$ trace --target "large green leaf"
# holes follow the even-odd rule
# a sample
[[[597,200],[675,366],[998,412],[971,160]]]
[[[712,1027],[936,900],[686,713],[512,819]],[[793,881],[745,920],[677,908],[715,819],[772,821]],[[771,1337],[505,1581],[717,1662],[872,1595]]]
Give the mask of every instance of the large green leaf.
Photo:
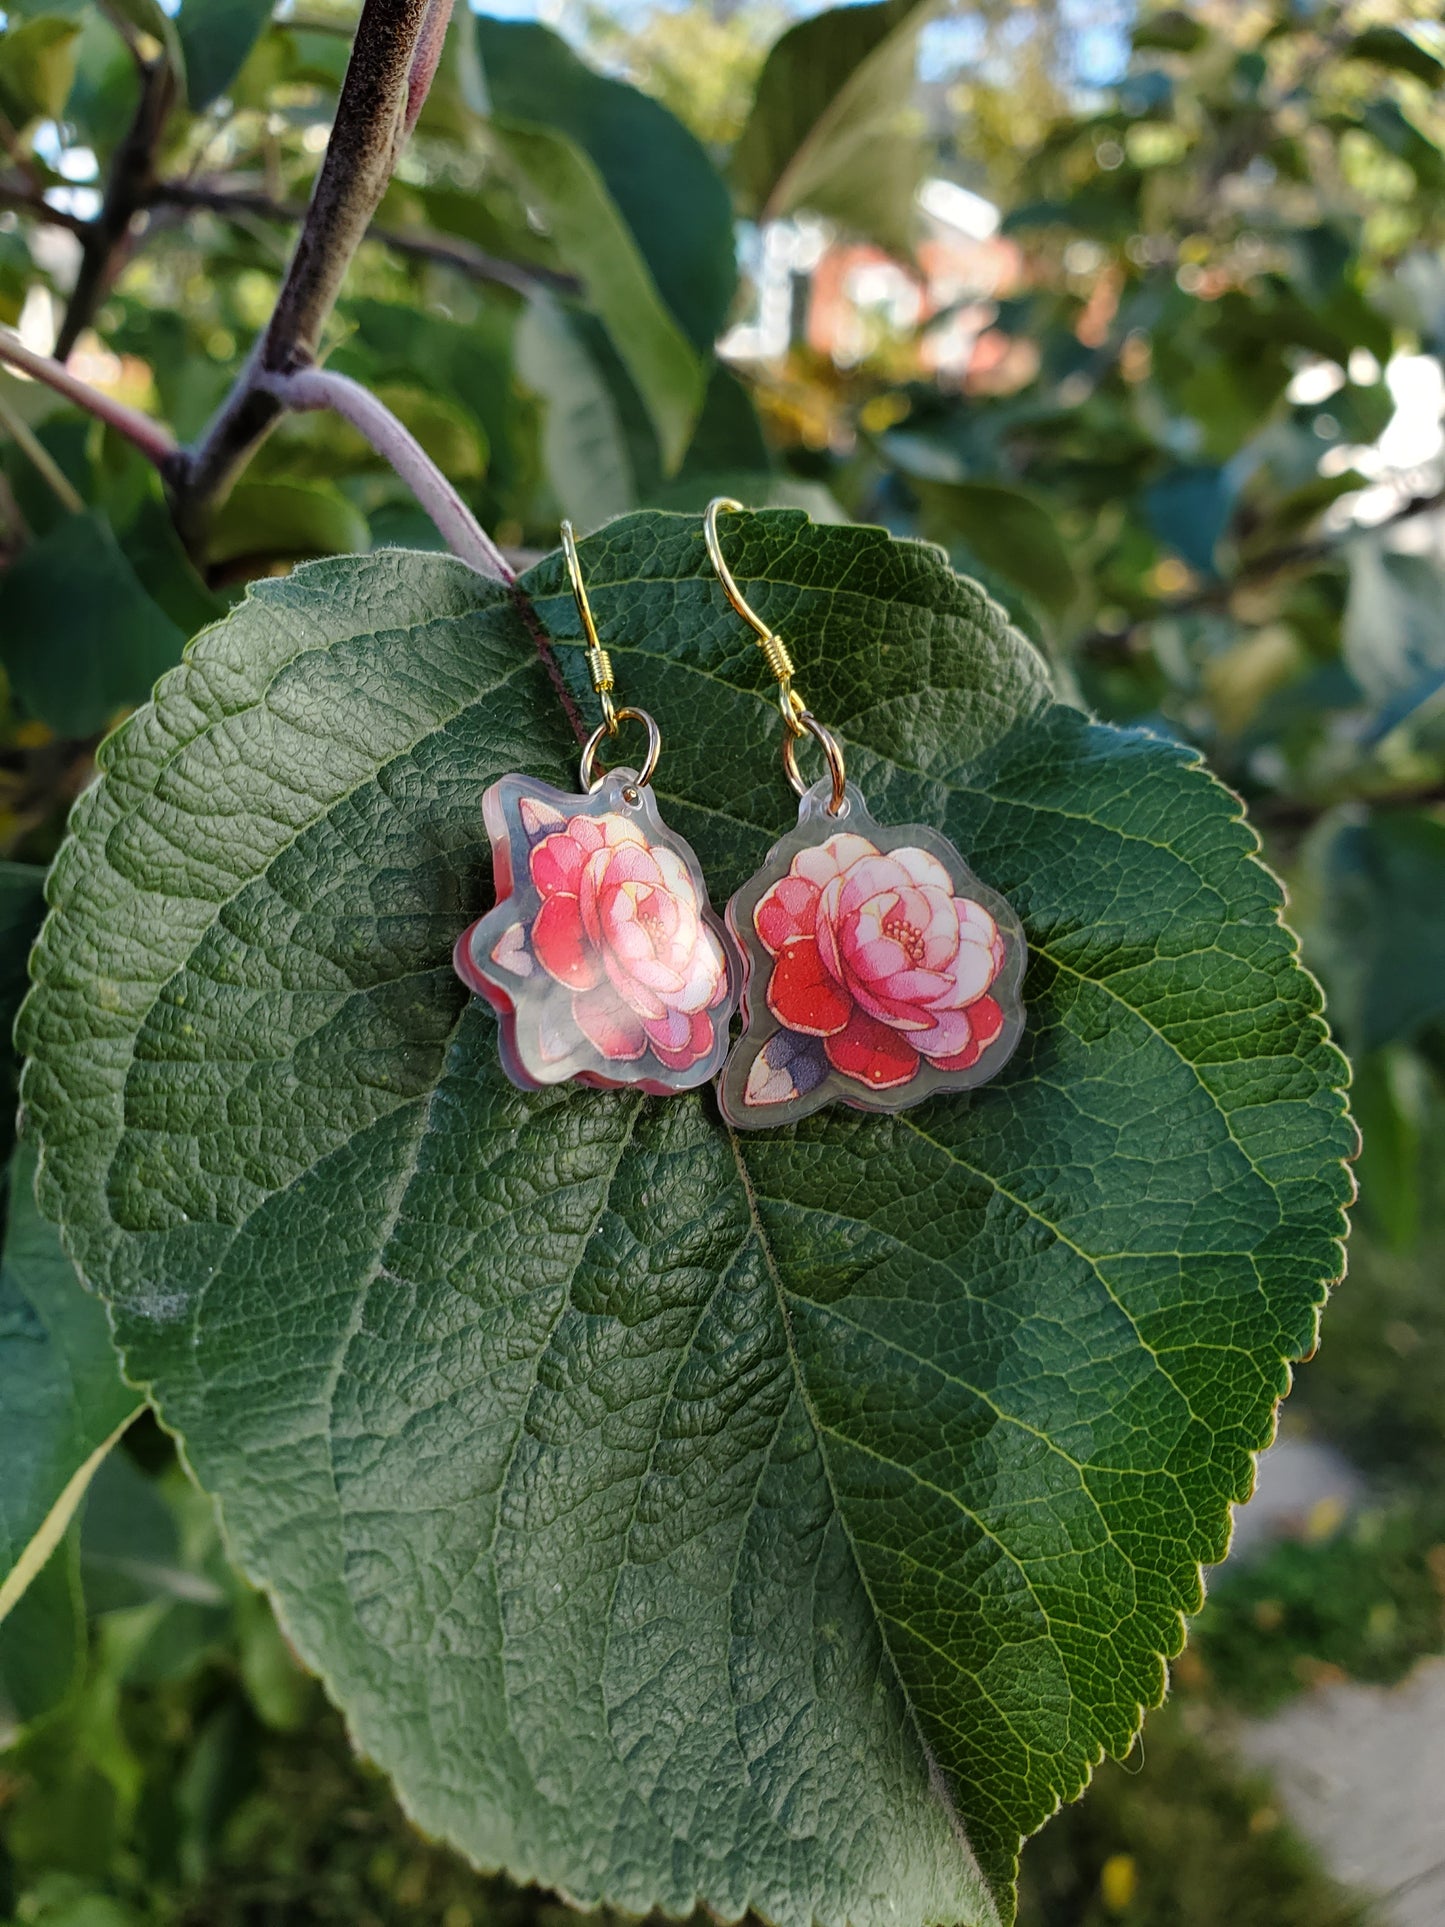
[[[737,282],[733,216],[728,190],[698,138],[659,102],[621,81],[601,75],[582,62],[559,35],[537,22],[478,17],[475,23],[487,90],[494,113],[506,120],[551,128],[587,153],[634,240],[665,304],[696,350],[707,354],[726,322]]]
[[[775,511],[736,526],[729,554],[746,592],[789,641],[880,817],[938,823],[1021,912],[1031,943],[1026,1040],[993,1085],[892,1119],[836,1111],[736,1142],[706,1092],[666,1102],[570,1089],[523,1095],[499,1072],[493,1016],[452,975],[454,936],[489,900],[479,792],[507,769],[569,783],[576,751],[512,596],[447,559],[394,553],[318,564],[256,588],[110,741],[58,862],[21,1028],[47,1208],[112,1310],[122,1351],[221,1505],[229,1542],[420,1822],[483,1861],[630,1909],[758,1911],[791,1927],[993,1921],[1008,1914],[1017,1841],[1080,1787],[1101,1752],[1127,1749],[1227,1532],[1339,1258],[1353,1136],[1339,1089],[1345,1078],[1237,804],[1178,745],[1101,726],[1050,701],[1039,657],[933,549]],[[625,692],[665,723],[659,802],[697,848],[720,901],[792,818],[768,673],[708,569],[696,517],[627,516],[583,544],[583,568]],[[572,642],[577,618],[555,555],[523,579],[538,621]]]
[[[28,1145],[17,1154],[11,1171],[9,1217],[0,1276],[0,1459],[7,1471],[0,1489],[0,1619],[4,1618],[53,1556],[97,1466],[138,1405],[137,1395],[122,1382],[103,1306],[83,1289],[53,1227],[37,1212],[33,1192],[35,1153]]]
[[[918,34],[932,10],[930,0],[880,0],[880,4],[841,6],[792,25],[769,51],[746,126],[733,153],[733,176],[746,210],[761,219],[777,218],[802,208],[818,213],[901,254],[910,254],[915,231],[914,196],[927,164],[926,128],[913,103]]]

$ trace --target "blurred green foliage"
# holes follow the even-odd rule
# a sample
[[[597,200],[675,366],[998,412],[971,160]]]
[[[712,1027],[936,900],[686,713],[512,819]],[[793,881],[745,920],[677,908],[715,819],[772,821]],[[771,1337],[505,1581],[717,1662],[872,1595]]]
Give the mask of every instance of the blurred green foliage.
[[[1252,1712],[1267,1712],[1302,1688],[1340,1677],[1391,1684],[1405,1675],[1415,1661],[1445,1644],[1445,1507],[1436,1496],[1414,1495],[1391,1506],[1367,1509],[1317,1543],[1286,1539],[1237,1568],[1227,1568],[1194,1634],[1189,1677],[1200,1684],[1197,1666],[1227,1702]]]
[[[1365,1927],[1371,1911],[1327,1879],[1287,1826],[1265,1783],[1236,1773],[1225,1762],[1224,1744],[1196,1708],[1174,1704],[1162,1710],[1127,1763],[1105,1762],[1087,1797],[1041,1834],[1024,1858],[1019,1917],[1022,1927],[1179,1927]]]
[[[262,1927],[309,1922],[368,1927],[423,1920],[441,1927],[560,1927],[575,1916],[547,1897],[477,1873],[411,1829],[381,1776],[353,1755],[339,1719],[293,1659],[263,1600],[235,1579],[221,1556],[210,1511],[172,1460],[164,1436],[146,1420],[98,1477],[68,1551],[91,1617],[87,1661],[47,1719],[28,1728],[3,1756],[0,1803],[0,1908],[24,1927]],[[1104,1765],[1086,1802],[1066,1813],[1026,1855],[1020,1918],[1031,1927],[1094,1926],[1122,1918],[1135,1927],[1351,1927],[1365,1915],[1312,1866],[1263,1786],[1235,1776],[1201,1727],[1199,1707],[1186,1703],[1158,1715],[1130,1762]],[[0,1682],[14,1627],[0,1631]]]

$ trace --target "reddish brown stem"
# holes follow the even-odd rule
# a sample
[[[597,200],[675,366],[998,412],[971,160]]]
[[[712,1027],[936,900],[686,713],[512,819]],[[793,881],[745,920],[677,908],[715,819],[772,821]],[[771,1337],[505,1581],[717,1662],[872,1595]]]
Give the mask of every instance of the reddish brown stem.
[[[35,353],[8,329],[0,328],[0,360],[44,383],[120,433],[166,474],[180,452],[172,435],[164,425],[96,389],[72,374],[61,362]]]

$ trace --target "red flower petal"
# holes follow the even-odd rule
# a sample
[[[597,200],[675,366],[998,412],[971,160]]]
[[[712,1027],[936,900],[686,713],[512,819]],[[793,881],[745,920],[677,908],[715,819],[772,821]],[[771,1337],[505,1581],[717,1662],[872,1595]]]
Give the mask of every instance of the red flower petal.
[[[1004,1018],[1003,1012],[997,1001],[990,996],[985,995],[979,997],[967,1007],[967,1014],[975,1041],[981,1050],[996,1040],[1003,1028]]]
[[[714,1031],[712,1019],[705,1010],[690,1014],[690,1034],[686,1043],[676,1050],[667,1049],[652,1035],[651,1040],[653,1052],[663,1065],[673,1070],[686,1070],[707,1055],[714,1043]]]
[[[793,938],[813,935],[819,892],[818,886],[806,878],[789,874],[775,883],[759,902],[754,913],[754,923],[761,941],[776,957]]]
[[[818,1036],[831,1036],[844,1028],[853,1012],[852,1002],[824,967],[815,938],[800,936],[785,946],[771,972],[767,992],[767,1006],[788,1029]]]
[[[995,999],[983,995],[969,1005],[966,1012],[972,1034],[971,1042],[961,1051],[946,1057],[934,1056],[930,1060],[939,1070],[954,1071],[969,1068],[998,1037],[1003,1027],[1003,1011]]]
[[[975,1039],[969,1043],[963,1050],[946,1057],[934,1057],[929,1060],[935,1068],[946,1071],[956,1071],[966,1069],[976,1062],[981,1053],[983,1046]]]
[[[597,956],[583,929],[578,899],[571,894],[560,893],[545,898],[531,929],[532,946],[538,959],[552,977],[576,991],[588,990],[598,983],[602,974]]]
[[[533,880],[540,894],[546,899],[559,891],[576,894],[586,855],[578,843],[570,834],[559,832],[548,835],[533,847],[530,857],[530,867]]]
[[[837,1070],[875,1089],[893,1088],[912,1080],[920,1060],[918,1054],[900,1033],[855,1009],[846,1027],[826,1040],[825,1049],[829,1060]]]

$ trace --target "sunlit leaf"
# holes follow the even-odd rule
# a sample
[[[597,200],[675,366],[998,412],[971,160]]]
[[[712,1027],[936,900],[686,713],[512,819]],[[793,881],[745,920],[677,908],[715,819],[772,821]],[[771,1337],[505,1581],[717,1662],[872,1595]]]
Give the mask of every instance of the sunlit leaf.
[[[76,22],[52,15],[42,14],[0,31],[0,109],[14,128],[24,129],[37,119],[57,119],[63,114],[75,78],[79,30]]]
[[[594,163],[580,146],[548,128],[494,119],[491,136],[513,165],[544,214],[565,262],[583,279],[587,304],[599,315],[648,410],[668,469],[676,468],[685,453],[702,405],[706,383],[703,364],[664,304],[647,265]]]
[[[558,34],[538,22],[477,17],[475,27],[492,111],[503,119],[553,129],[587,153],[641,255],[663,302],[697,352],[707,353],[726,322],[737,281],[732,211],[728,190],[701,143],[667,108],[632,86],[599,74],[579,59]]]
[[[917,231],[913,197],[927,165],[928,149],[912,98],[919,32],[933,9],[927,0],[882,0],[880,4],[838,7],[792,25],[771,49],[757,87],[753,108],[733,155],[733,174],[746,212],[769,220],[803,209],[820,214],[907,257]]]

